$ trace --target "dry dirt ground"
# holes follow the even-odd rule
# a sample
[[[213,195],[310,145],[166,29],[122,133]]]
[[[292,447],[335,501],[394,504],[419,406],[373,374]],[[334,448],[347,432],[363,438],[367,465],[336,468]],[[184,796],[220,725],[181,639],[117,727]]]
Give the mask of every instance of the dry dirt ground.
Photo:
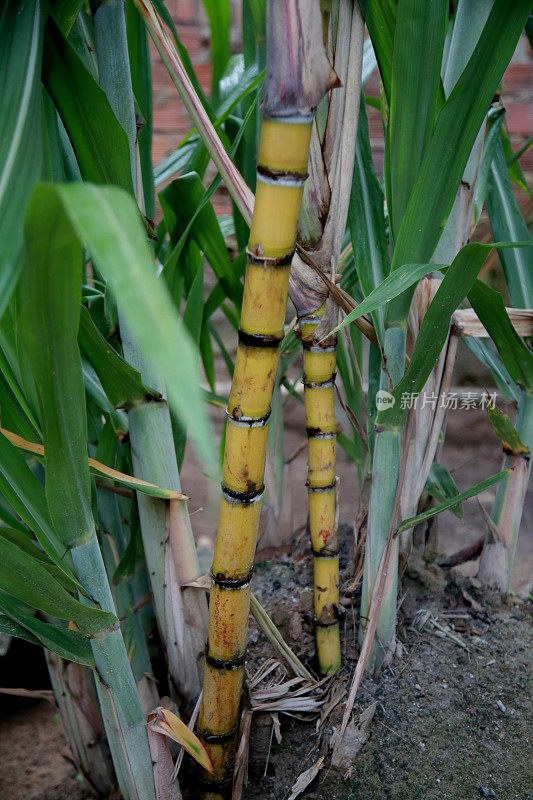
[[[329,739],[342,714],[342,703],[331,713],[317,733],[317,715],[297,719],[280,713],[282,743],[275,742],[271,714],[253,714],[248,781],[242,796],[248,800],[286,800],[299,774],[325,756],[323,768],[301,796],[313,800],[325,797],[346,800],[473,800],[482,796],[502,800],[533,800],[533,773],[531,688],[533,663],[530,603],[513,595],[506,602],[497,594],[483,592],[477,582],[458,571],[451,575],[414,558],[402,578],[399,638],[403,652],[392,666],[374,679],[365,678],[355,704],[354,717],[377,701],[367,740],[350,770],[334,771],[329,765]],[[55,711],[49,703],[0,697],[0,800],[84,800],[89,796],[72,766]],[[312,670],[313,664],[309,555],[304,535],[291,552],[257,564],[254,590],[271,613],[287,641]],[[499,470],[499,446],[481,412],[451,413],[442,460],[452,471],[461,490]],[[46,674],[40,652],[21,643],[8,659],[0,660],[0,684],[46,688]],[[482,534],[482,517],[475,500],[465,505],[466,525],[447,512],[439,521],[439,551],[450,555]],[[358,595],[345,597],[345,616],[342,624],[344,667],[329,695],[349,684],[357,656]],[[525,512],[512,586],[523,595],[530,590],[533,541],[531,495]],[[296,530],[305,520],[305,455],[296,458],[291,481],[294,485],[293,523]],[[273,652],[252,622],[248,672],[251,677]],[[356,494],[348,462],[341,458],[339,469],[346,491],[341,501],[341,518],[351,521]],[[195,518],[196,531],[206,547],[212,537],[211,509]],[[343,586],[347,584],[351,545],[350,524],[343,525]],[[412,626],[423,608],[449,633],[442,638],[430,622],[421,631]],[[301,443],[301,424],[296,417],[287,429],[287,451]],[[475,563],[461,567],[462,573],[475,572]],[[494,496],[480,498],[489,510]]]

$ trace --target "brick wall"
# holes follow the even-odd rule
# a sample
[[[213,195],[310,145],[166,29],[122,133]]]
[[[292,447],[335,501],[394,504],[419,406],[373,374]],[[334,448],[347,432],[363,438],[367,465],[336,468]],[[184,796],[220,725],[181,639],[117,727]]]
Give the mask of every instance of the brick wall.
[[[533,133],[533,58],[529,44],[524,35],[520,41],[512,61],[504,77],[502,89],[502,98],[507,111],[507,120],[513,146],[515,150]],[[152,47],[152,59],[154,102],[154,123],[153,154],[154,164],[160,163],[177,145],[190,128],[189,118],[179,99],[176,91],[156,51]],[[201,0],[167,0],[166,4],[175,22],[181,39],[188,52],[202,86],[208,91],[210,83],[209,52],[209,31]],[[369,107],[368,112],[370,138],[377,168],[381,170],[383,159],[383,134],[380,114],[377,110]],[[240,27],[240,0],[232,0],[234,27],[233,42],[238,46]],[[530,179],[533,175],[533,147],[521,159],[522,167]],[[379,81],[376,70],[365,88],[368,94],[379,96]]]

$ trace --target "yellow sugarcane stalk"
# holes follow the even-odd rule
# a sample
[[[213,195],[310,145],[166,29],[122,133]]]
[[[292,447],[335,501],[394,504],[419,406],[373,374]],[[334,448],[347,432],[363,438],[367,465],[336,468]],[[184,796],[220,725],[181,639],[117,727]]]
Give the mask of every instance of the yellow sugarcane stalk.
[[[270,0],[267,7],[267,70],[262,107],[263,118],[258,159],[256,196],[248,249],[238,346],[233,380],[227,410],[227,426],[219,523],[213,563],[203,694],[197,728],[212,761],[214,774],[202,776],[205,798],[223,797],[230,789],[244,673],[251,581],[262,495],[270,407],[283,335],[289,276],[307,167],[314,109],[335,78],[322,46],[319,0]]]
[[[336,346],[333,337],[324,343],[319,343],[313,339],[313,335],[322,318],[324,305],[316,313],[300,319],[300,331],[302,336],[304,368],[304,402],[308,443],[308,475],[307,480],[309,512],[309,524],[314,567],[314,598],[315,632],[319,669],[322,674],[331,674],[338,670],[341,662],[339,620],[339,549],[336,507],[336,441],[337,429],[334,404],[334,389],[336,358]]]

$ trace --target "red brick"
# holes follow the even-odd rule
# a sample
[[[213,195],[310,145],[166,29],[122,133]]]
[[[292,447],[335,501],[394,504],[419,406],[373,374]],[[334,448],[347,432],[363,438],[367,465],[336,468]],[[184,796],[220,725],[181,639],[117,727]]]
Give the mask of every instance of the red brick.
[[[531,94],[533,87],[533,63],[523,63],[511,64],[504,75],[503,82],[503,93],[505,97],[513,97],[517,95],[523,95],[528,102],[531,100]]]
[[[520,135],[525,138],[531,135],[533,128],[533,106],[531,102],[527,103],[505,103],[505,97],[504,102],[507,112],[507,122],[510,134],[515,135]]]

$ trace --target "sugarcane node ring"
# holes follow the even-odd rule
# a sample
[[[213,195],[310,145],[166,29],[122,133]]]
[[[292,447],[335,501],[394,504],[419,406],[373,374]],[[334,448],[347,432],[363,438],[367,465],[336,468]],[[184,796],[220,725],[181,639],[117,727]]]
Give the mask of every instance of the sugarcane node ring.
[[[248,504],[261,499],[264,491],[264,486],[259,487],[259,488],[246,491],[235,491],[230,489],[222,484],[222,493],[229,502],[238,503],[243,503]]]
[[[254,428],[263,427],[268,424],[271,414],[270,410],[263,417],[247,417],[243,415],[241,410],[239,407],[235,407],[232,414],[226,407],[226,414],[228,421],[234,425],[241,427],[247,427]]]
[[[329,388],[333,386],[336,378],[336,372],[333,372],[331,376],[324,380],[320,381],[312,380],[308,379],[305,373],[302,378],[302,383],[305,387],[318,389],[323,388]]]
[[[216,734],[212,733],[207,730],[202,731],[198,733],[199,738],[205,742],[212,743],[221,743],[229,740],[236,735],[239,726],[235,726],[231,730],[225,733],[221,734]]]
[[[325,439],[334,439],[337,435],[337,431],[324,431],[319,428],[306,427],[306,431],[308,438]]]
[[[275,335],[265,334],[249,333],[239,328],[238,336],[240,344],[245,347],[274,348],[278,348],[283,338],[284,337]]]
[[[208,646],[206,646],[206,661],[209,666],[220,671],[228,671],[238,669],[244,665],[246,654],[245,652],[235,658],[229,659],[220,659],[210,656],[208,650]],[[222,734],[210,734],[212,742],[215,736],[219,737],[218,742],[223,738],[230,738],[235,729],[231,729],[233,730]]]
[[[335,478],[333,482],[326,486],[316,486],[310,485],[309,480],[305,482],[309,493],[310,492],[323,493],[327,493],[335,491],[337,483],[337,478]]]
[[[253,565],[247,575],[243,578],[226,578],[223,573],[219,573],[215,574],[211,571],[211,579],[219,588],[227,590],[238,590],[247,587],[251,582],[253,571]]]
[[[279,257],[267,257],[263,255],[258,255],[257,252],[246,249],[246,253],[248,262],[253,265],[267,268],[286,267],[292,263],[293,254],[292,252],[286,255]]]
[[[339,549],[330,550],[325,548],[319,550],[315,549],[311,546],[312,555],[316,558],[337,558],[339,555]]]

